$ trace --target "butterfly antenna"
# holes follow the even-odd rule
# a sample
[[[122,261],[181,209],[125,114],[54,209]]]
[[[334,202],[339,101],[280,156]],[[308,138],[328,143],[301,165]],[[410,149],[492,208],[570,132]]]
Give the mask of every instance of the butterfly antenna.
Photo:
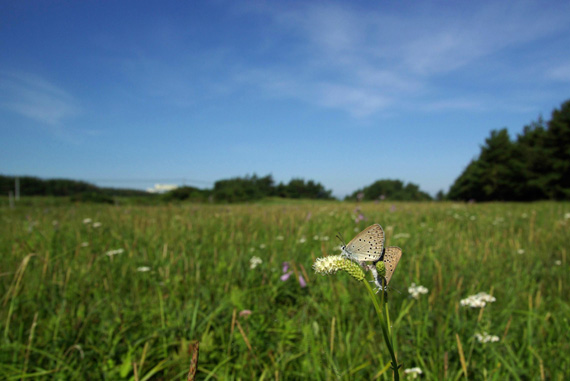
[[[346,246],[343,238],[340,232],[338,232],[336,236],[341,242],[344,245],[342,246]]]

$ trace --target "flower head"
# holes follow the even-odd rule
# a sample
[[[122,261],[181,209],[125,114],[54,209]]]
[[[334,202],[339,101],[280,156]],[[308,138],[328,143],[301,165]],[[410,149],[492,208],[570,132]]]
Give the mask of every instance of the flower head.
[[[413,282],[410,287],[408,289],[409,294],[415,299],[419,299],[419,295],[422,294],[426,294],[428,293],[428,289],[425,287],[421,285],[416,286],[415,282],[414,284]]]
[[[253,269],[263,262],[260,257],[254,256],[250,258],[250,269]]]
[[[125,250],[121,248],[121,249],[112,250],[108,251],[105,254],[110,257],[111,257],[115,255],[122,254],[124,251]]]
[[[474,335],[475,337],[480,343],[497,342],[500,340],[498,336],[492,335],[490,335],[486,332],[482,332],[484,333],[477,333]]]
[[[404,372],[408,377],[408,379],[414,379],[418,377],[418,375],[424,374],[423,373],[420,367],[415,367],[413,368],[405,369]]]
[[[146,266],[140,266],[142,267],[138,267],[137,270],[139,272],[147,272],[151,270],[150,267]]]
[[[241,317],[245,317],[246,319],[250,314],[251,316],[252,311],[250,310],[243,310],[239,312],[239,316]]]
[[[316,262],[313,265],[313,269],[318,273],[324,275],[328,275],[333,274],[340,270],[343,270],[349,273],[354,279],[361,281],[364,279],[365,275],[362,269],[359,265],[340,255],[334,255],[321,258],[317,258]]]
[[[486,306],[486,303],[491,303],[496,301],[496,298],[484,292],[480,292],[480,293],[470,296],[465,299],[461,300],[460,303],[463,306],[468,306],[472,308],[482,308]]]

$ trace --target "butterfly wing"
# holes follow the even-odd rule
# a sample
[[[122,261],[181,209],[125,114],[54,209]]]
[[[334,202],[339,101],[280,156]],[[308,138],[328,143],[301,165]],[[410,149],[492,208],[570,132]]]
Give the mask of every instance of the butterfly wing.
[[[397,266],[402,255],[402,251],[401,248],[394,246],[390,246],[385,249],[384,255],[382,259],[385,265],[386,273],[385,277],[386,281],[386,285],[388,285],[393,274]]]
[[[368,227],[354,237],[348,244],[345,249],[350,259],[360,262],[367,261],[378,261],[382,256],[384,241],[384,233],[382,228],[379,224],[375,224]]]

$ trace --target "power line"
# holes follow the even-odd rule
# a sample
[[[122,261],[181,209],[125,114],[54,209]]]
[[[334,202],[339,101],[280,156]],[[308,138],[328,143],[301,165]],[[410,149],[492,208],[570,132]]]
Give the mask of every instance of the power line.
[[[131,178],[127,179],[113,178],[89,178],[83,180],[88,182],[107,183],[184,183],[191,183],[208,185],[212,185],[214,183],[210,181],[192,179],[184,178],[145,178],[147,179],[139,178]]]

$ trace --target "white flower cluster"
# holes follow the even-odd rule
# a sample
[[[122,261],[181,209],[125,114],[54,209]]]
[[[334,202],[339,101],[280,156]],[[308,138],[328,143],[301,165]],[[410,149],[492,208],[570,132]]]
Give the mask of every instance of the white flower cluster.
[[[262,259],[256,256],[253,256],[250,260],[250,269],[253,269],[263,262]]]
[[[480,343],[497,342],[499,341],[499,337],[494,335],[490,335],[486,332],[482,332],[484,333],[477,333],[474,335],[475,337]]]
[[[418,375],[424,374],[423,373],[420,367],[415,367],[413,368],[405,369],[404,372],[408,377],[408,379],[414,379],[418,377]]]
[[[496,301],[496,298],[484,292],[481,292],[475,295],[472,295],[460,301],[461,306],[468,306],[472,308],[482,308],[486,306],[486,303],[491,303]]]
[[[332,255],[325,257],[317,258],[313,266],[314,271],[323,275],[328,274],[333,274],[337,272],[337,271],[341,269],[338,262],[343,260],[343,256],[339,255]]]
[[[410,287],[408,289],[409,294],[415,299],[419,299],[419,295],[422,294],[426,294],[428,293],[428,289],[425,287],[421,285],[416,286],[415,282],[414,284],[413,282]]]
[[[138,267],[137,270],[139,272],[147,272],[151,270],[151,268],[147,266],[140,266],[142,267]]]
[[[114,256],[115,255],[122,254],[124,251],[124,249],[118,249],[114,250],[111,250],[106,252],[105,254],[110,257]]]

